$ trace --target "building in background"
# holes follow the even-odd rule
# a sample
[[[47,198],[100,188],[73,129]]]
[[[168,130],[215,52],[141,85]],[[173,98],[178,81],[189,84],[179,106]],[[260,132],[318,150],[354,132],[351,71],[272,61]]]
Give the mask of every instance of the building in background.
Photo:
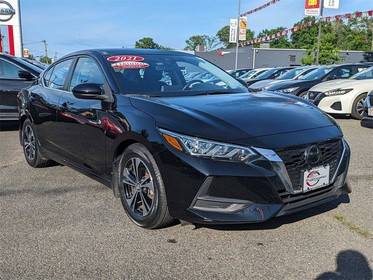
[[[260,48],[245,47],[239,48],[238,59],[238,68],[257,68],[266,67],[289,66],[297,66],[302,65],[302,59],[306,54],[306,49],[287,49],[265,48]],[[222,49],[206,52],[196,52],[197,55],[217,65],[226,70],[234,69],[235,63],[235,49]],[[340,51],[341,62],[346,63],[371,62],[373,61],[373,52],[353,51]]]
[[[22,48],[22,35],[21,20],[19,0],[1,0],[0,3],[0,52],[9,53],[9,54],[21,57],[23,53]]]

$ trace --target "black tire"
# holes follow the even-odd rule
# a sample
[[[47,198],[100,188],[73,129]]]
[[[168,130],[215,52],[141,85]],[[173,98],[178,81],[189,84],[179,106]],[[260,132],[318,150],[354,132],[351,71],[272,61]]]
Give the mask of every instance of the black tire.
[[[26,119],[22,126],[21,141],[26,161],[31,166],[35,168],[41,168],[50,166],[54,164],[54,162],[42,156],[39,149],[37,136],[30,120]]]
[[[165,189],[160,172],[155,160],[146,147],[141,144],[136,143],[129,146],[120,157],[118,167],[118,187],[122,204],[129,218],[137,225],[144,228],[152,229],[164,227],[172,223],[173,219],[169,214]],[[150,186],[146,188],[143,186]]]
[[[353,104],[352,109],[351,115],[354,119],[361,120],[363,116],[364,110],[362,106],[363,106],[363,103],[367,95],[366,93],[359,95],[355,100]]]

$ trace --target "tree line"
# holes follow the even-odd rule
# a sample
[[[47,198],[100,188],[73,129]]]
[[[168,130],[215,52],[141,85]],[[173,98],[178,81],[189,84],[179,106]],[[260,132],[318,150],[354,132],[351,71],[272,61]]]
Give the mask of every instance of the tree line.
[[[339,61],[338,50],[373,51],[373,18],[356,18],[348,20],[322,23],[322,31],[320,53],[320,63],[325,64],[331,64]],[[307,49],[307,54],[303,59],[303,64],[311,64],[315,63],[315,56],[318,32],[318,24],[315,24],[310,27],[293,33],[289,36],[284,36],[269,42],[270,48],[286,48]],[[220,48],[231,48],[236,45],[229,42],[229,25],[223,27],[214,35],[203,35],[199,34],[189,37],[185,42],[185,50],[195,51],[199,46],[203,46],[208,51]],[[135,48],[147,48],[170,49],[157,43],[150,37],[145,37],[136,42]],[[263,30],[256,36],[259,38],[275,34],[286,29],[283,27],[278,27],[276,28]],[[293,25],[295,26],[313,21],[313,17],[306,17]],[[255,35],[254,31],[247,29],[247,40],[255,39]],[[257,43],[254,47],[261,47]]]

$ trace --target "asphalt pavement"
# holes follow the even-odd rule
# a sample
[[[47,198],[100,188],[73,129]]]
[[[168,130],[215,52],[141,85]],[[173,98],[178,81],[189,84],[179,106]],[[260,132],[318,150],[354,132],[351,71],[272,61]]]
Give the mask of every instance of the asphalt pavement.
[[[126,216],[119,200],[114,197],[110,189],[64,166],[58,166],[41,169],[33,169],[26,164],[18,140],[18,132],[10,125],[0,132],[0,279],[251,279],[339,279],[372,280],[373,252],[373,130],[361,128],[358,121],[347,119],[338,119],[352,150],[352,156],[349,177],[353,191],[349,199],[344,197],[335,202],[291,216],[277,218],[263,224],[253,225],[203,227],[178,224],[159,230],[145,230],[134,225]]]

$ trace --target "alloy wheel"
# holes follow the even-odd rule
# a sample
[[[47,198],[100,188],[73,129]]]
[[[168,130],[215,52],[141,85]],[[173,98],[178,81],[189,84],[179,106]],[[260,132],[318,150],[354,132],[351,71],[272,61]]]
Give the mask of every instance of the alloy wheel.
[[[153,207],[154,203],[155,194],[154,187],[154,182],[151,174],[148,168],[144,162],[140,158],[136,157],[131,157],[126,163],[124,167],[122,180],[124,187],[124,191],[125,199],[127,203],[128,207],[132,213],[141,217],[147,216],[151,211]]]
[[[364,106],[365,98],[361,98],[357,103],[356,106],[356,110],[360,116],[363,116],[364,110]]]
[[[26,156],[29,161],[33,161],[35,159],[36,155],[36,143],[35,136],[33,130],[30,125],[26,125],[24,128],[23,133],[23,145],[25,153]]]

